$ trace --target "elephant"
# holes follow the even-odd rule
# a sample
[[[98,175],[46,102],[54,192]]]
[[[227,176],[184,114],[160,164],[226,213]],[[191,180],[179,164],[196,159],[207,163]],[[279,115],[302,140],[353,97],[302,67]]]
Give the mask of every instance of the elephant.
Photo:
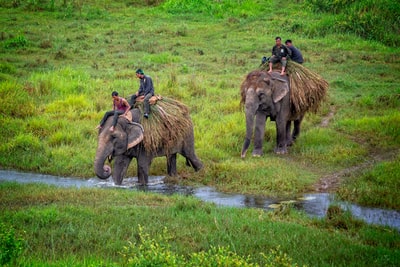
[[[195,155],[193,126],[190,119],[190,124],[185,131],[184,137],[172,140],[167,148],[165,144],[159,145],[155,150],[150,151],[143,145],[144,131],[143,125],[140,123],[141,113],[141,109],[134,108],[129,111],[128,117],[120,116],[113,132],[110,129],[113,118],[109,118],[101,129],[99,129],[98,138],[98,144],[94,164],[94,170],[97,176],[101,179],[106,179],[112,174],[115,185],[121,185],[129,165],[132,159],[136,157],[137,163],[137,171],[138,183],[141,185],[147,185],[150,166],[154,157],[166,156],[167,160],[167,171],[169,176],[177,176],[176,159],[178,153],[186,157],[186,165],[193,167],[196,172],[202,169],[203,165],[199,158]],[[112,171],[110,166],[104,164],[107,159],[114,160],[114,168]],[[127,119],[131,116],[131,120]]]
[[[276,72],[269,73],[266,71],[256,70],[249,73],[241,86],[241,104],[244,105],[246,121],[246,135],[242,149],[241,157],[245,158],[248,149],[250,145],[254,130],[254,147],[252,155],[258,157],[264,153],[262,148],[266,122],[268,116],[271,121],[275,121],[276,127],[276,146],[274,150],[276,154],[287,154],[287,147],[292,145],[300,133],[300,127],[304,116],[304,112],[295,112],[295,110],[291,105],[290,96],[289,92],[290,88],[289,80],[287,76],[283,76]],[[291,134],[291,123],[294,122],[294,128]]]

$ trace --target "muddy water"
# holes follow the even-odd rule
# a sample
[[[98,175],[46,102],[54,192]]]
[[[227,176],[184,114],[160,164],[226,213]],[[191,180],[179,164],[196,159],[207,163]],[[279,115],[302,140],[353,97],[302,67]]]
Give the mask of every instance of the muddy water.
[[[283,203],[292,203],[295,208],[304,212],[310,216],[320,218],[324,217],[330,204],[334,203],[351,212],[353,216],[370,224],[387,225],[400,231],[400,211],[364,207],[348,203],[335,201],[334,195],[326,193],[315,193],[305,194],[295,198],[289,199],[267,198],[236,194],[227,194],[216,191],[214,188],[208,187],[193,188],[184,186],[172,185],[163,183],[164,176],[153,176],[148,178],[150,182],[148,186],[136,186],[137,178],[126,178],[121,186],[115,186],[111,179],[103,180],[96,178],[85,180],[72,177],[61,177],[12,171],[0,170],[0,182],[5,181],[12,181],[20,183],[41,183],[63,187],[90,187],[111,188],[115,187],[163,194],[168,195],[177,194],[193,196],[203,201],[215,203],[217,205],[244,208],[258,208],[266,210],[272,210],[278,207]]]

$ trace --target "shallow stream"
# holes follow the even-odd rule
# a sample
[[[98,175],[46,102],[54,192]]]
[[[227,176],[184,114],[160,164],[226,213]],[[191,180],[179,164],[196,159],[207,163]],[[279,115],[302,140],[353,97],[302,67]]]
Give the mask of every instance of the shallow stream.
[[[278,207],[283,203],[292,203],[296,209],[304,211],[307,215],[320,218],[324,217],[330,204],[334,203],[351,212],[353,216],[370,224],[385,225],[396,229],[400,231],[400,211],[375,208],[364,207],[349,203],[336,201],[335,202],[334,195],[327,193],[316,193],[304,194],[296,198],[290,199],[267,198],[236,194],[229,194],[218,192],[213,188],[209,187],[203,187],[195,188],[184,186],[165,184],[163,183],[164,176],[153,176],[149,177],[149,186],[136,186],[137,178],[125,178],[122,186],[115,186],[112,179],[105,180],[101,180],[97,178],[91,178],[87,180],[71,177],[60,177],[47,175],[27,173],[5,170],[0,170],[0,182],[5,181],[12,181],[20,183],[41,183],[63,187],[90,187],[111,188],[115,187],[135,190],[139,190],[167,195],[177,194],[193,196],[203,201],[212,202],[217,205],[244,208],[259,208],[265,210],[272,210]]]

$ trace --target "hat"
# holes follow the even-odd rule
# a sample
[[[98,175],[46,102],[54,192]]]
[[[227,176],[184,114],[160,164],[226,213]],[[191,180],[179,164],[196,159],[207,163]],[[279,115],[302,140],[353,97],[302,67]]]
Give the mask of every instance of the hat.
[[[139,69],[136,70],[136,74],[139,74],[144,75],[144,74],[143,70],[139,68]]]

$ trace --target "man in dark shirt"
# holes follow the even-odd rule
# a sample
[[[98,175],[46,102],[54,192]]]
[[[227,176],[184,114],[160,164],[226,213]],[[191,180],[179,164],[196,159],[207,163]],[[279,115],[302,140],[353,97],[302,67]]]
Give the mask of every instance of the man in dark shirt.
[[[140,79],[140,84],[139,89],[131,98],[131,103],[130,103],[132,107],[135,105],[136,99],[139,96],[144,96],[144,117],[147,118],[149,117],[150,109],[150,105],[149,100],[154,94],[154,89],[152,80],[150,76],[144,74],[143,70],[141,69],[137,69],[136,72],[136,77]]]
[[[300,64],[302,64],[304,62],[302,54],[299,49],[298,49],[294,46],[293,45],[291,40],[289,39],[285,41],[286,46],[291,50],[291,59],[296,62]]]
[[[281,43],[281,37],[277,37],[275,38],[276,44],[272,49],[272,55],[269,59],[269,71],[267,72],[271,73],[273,64],[278,63],[276,62],[281,62],[282,66],[281,75],[285,75],[285,73],[287,62],[287,58],[290,57],[291,52],[286,46]]]

